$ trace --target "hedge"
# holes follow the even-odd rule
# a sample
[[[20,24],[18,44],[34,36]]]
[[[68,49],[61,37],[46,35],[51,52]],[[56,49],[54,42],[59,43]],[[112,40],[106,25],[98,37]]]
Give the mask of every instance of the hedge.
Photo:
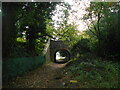
[[[17,76],[23,75],[24,73],[29,71],[45,63],[45,57],[43,56],[39,56],[35,57],[29,57],[17,58],[6,60],[2,63],[2,73],[3,81],[6,80],[8,80]]]

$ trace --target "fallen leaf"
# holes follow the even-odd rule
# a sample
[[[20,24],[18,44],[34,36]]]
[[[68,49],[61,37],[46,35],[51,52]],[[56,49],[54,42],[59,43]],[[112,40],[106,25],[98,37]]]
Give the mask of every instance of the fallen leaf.
[[[70,80],[70,83],[77,83],[79,81],[75,80]]]

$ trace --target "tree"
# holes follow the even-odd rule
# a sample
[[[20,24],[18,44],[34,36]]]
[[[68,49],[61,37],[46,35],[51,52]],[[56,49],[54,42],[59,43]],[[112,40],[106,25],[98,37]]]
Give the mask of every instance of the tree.
[[[19,4],[13,3],[3,2],[2,5],[2,54],[3,52],[2,56],[3,54],[3,59],[9,57],[11,53],[10,52],[13,47],[15,43],[16,34],[15,25],[14,27],[15,23],[15,18],[18,5]]]
[[[49,24],[47,27],[49,28],[47,29],[50,33],[50,30],[53,32],[51,33],[54,38],[54,40],[62,40],[67,42],[67,44],[70,44],[68,45],[73,46],[74,43],[76,43],[76,38],[78,38],[77,31],[78,33],[77,26],[73,23],[69,24],[68,21],[69,14],[69,10],[71,9],[69,4],[63,3],[59,4],[57,4],[59,5],[55,7],[57,7],[55,11],[52,13],[57,13],[55,14],[54,14],[53,19],[54,20],[50,22],[54,24]]]
[[[58,3],[52,3],[48,2],[44,3],[40,2],[42,3],[24,3],[23,7],[20,9],[19,16],[18,18],[19,18],[17,22],[17,23],[16,27],[17,25],[19,32],[20,30],[22,35],[23,32],[26,32],[26,40],[28,44],[28,47],[27,48],[34,52],[35,51],[36,39],[37,39],[41,40],[39,41],[45,43],[45,40],[46,36],[50,36],[46,33],[46,20],[50,18],[51,14],[50,16],[50,12],[54,9],[54,6]],[[20,15],[22,17],[20,18]],[[29,28],[26,28],[27,27]]]
[[[27,46],[26,49],[30,52],[34,52],[31,54],[36,54],[36,47],[38,43],[42,43],[41,44],[43,47],[45,42],[46,37],[50,37],[51,36],[47,33],[46,32],[46,20],[51,18],[51,13],[57,3],[47,2],[41,3],[43,2],[37,2],[31,3],[29,2],[19,3],[18,2],[14,3],[10,2],[6,3],[7,2],[3,3],[3,9],[2,7],[3,17],[3,57],[11,57],[10,53],[11,54],[13,54],[14,51],[15,53],[15,54],[21,51],[22,51],[20,47],[19,49],[20,44],[17,40],[19,39],[19,41],[21,37],[24,38],[24,43],[27,45],[23,45],[24,47]],[[17,55],[13,55],[13,57],[15,56]],[[14,50],[17,49],[17,51]],[[24,51],[23,52],[24,54]]]
[[[119,3],[115,2],[111,2],[107,3],[99,2],[93,2],[92,4],[91,2],[91,6],[86,10],[88,10],[88,14],[87,15],[86,14],[84,18],[87,22],[89,20],[90,25],[88,27],[90,28],[87,30],[87,34],[88,33],[90,37],[92,42],[94,42],[94,47],[93,47],[96,51],[99,56],[105,56],[109,55],[109,56],[117,54],[118,57],[118,50],[117,50],[119,47],[117,45],[119,45],[119,39],[118,41],[119,36],[118,35],[120,32],[118,29],[119,25],[118,24],[118,19]],[[116,45],[117,49],[114,46],[113,48],[113,44],[114,42],[114,45]],[[113,23],[114,21],[114,25]],[[110,41],[114,41],[112,42]],[[96,50],[95,48],[96,46]]]

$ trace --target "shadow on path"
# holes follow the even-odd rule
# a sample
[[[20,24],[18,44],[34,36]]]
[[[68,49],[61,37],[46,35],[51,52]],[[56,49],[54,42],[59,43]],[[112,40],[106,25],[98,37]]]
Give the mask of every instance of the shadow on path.
[[[15,81],[12,82],[7,86],[4,87],[7,88],[5,87],[10,88],[58,88],[63,87],[63,84],[65,79],[65,75],[62,73],[66,64],[61,64],[52,63],[44,65],[43,66],[36,69],[30,72],[29,72],[23,76],[21,77],[17,77]]]

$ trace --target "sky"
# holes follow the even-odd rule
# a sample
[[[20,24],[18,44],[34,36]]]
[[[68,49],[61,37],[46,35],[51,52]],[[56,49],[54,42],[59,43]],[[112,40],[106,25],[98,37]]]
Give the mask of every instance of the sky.
[[[81,1],[79,0],[75,0],[76,2],[77,3],[73,2],[72,9],[70,12],[69,21],[70,22],[75,22],[78,27],[76,28],[81,32],[87,29],[86,23],[82,20],[82,19],[85,13],[86,14],[87,13],[85,9],[88,7],[89,7],[90,3],[89,1],[88,3],[88,0]],[[71,0],[71,1],[72,1],[73,0]],[[70,3],[71,3],[71,2],[70,1]]]
[[[81,32],[87,29],[87,26],[85,22],[83,21],[82,20],[82,19],[84,15],[84,14],[88,13],[84,10],[88,7],[89,7],[90,3],[89,0],[83,0],[85,1],[81,0],[82,1],[78,0],[65,0],[65,2],[68,2],[71,6],[71,10],[69,12],[68,23],[70,24],[71,23],[75,23],[77,25],[77,29]],[[61,11],[62,12],[58,11],[64,9],[64,7],[58,6],[57,7],[58,12],[53,13],[55,14],[53,18],[53,19],[55,22],[55,27],[57,27],[56,21],[57,23],[57,21],[61,21],[63,20],[59,18],[59,20],[57,17],[62,15],[64,13]]]

